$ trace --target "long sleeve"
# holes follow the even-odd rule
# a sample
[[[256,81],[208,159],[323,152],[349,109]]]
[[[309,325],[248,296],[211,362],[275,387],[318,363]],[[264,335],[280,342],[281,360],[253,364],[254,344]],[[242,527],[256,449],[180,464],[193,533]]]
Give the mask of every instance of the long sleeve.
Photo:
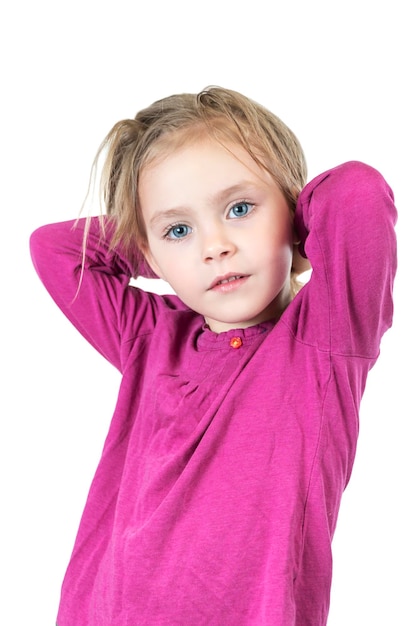
[[[172,296],[162,297],[150,294],[130,285],[133,269],[119,250],[110,251],[108,241],[110,229],[106,229],[107,234],[103,237],[98,218],[92,218],[83,262],[83,241],[85,220],[70,221],[42,226],[33,233],[30,240],[30,249],[35,268],[42,282],[58,306],[79,331],[101,354],[122,371],[132,337],[152,331],[160,308],[179,306],[179,300]],[[151,271],[143,258],[143,276],[152,276]]]
[[[373,360],[378,356],[381,337],[391,325],[393,312],[392,291],[396,267],[396,241],[394,229],[397,216],[392,191],[380,173],[372,167],[352,160],[320,175],[307,184],[300,195],[296,210],[295,224],[301,239],[301,252],[310,259],[312,267],[312,275],[303,298],[299,302],[300,309],[298,323],[305,341],[334,354],[363,357]]]
[[[360,163],[347,163],[316,178],[300,193],[295,222],[302,238],[302,246],[313,267],[312,276],[277,321],[217,334],[202,326],[202,319],[174,297],[147,294],[129,285],[132,269],[118,252],[111,252],[94,224],[89,238],[82,282],[77,297],[81,267],[82,224],[74,231],[69,224],[48,226],[33,235],[32,250],[39,275],[62,310],[94,345],[123,370],[119,395],[101,459],[91,487],[62,589],[58,621],[60,626],[195,623],[227,624],[233,626],[284,624],[326,624],[332,571],[331,545],[341,498],[352,469],[358,432],[358,410],[366,376],[377,355],[381,335],[392,322],[392,283],[396,267],[394,227],[396,215],[391,191],[379,173]],[[236,334],[243,342],[236,351],[229,341]]]

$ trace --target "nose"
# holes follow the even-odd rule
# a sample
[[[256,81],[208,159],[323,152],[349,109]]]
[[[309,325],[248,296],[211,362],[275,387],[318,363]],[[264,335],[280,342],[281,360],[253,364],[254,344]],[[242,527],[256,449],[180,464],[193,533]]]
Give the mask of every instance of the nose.
[[[204,262],[208,262],[221,260],[234,254],[236,250],[236,246],[227,234],[226,229],[219,225],[220,226],[213,227],[208,231],[205,232],[202,237],[202,255]]]

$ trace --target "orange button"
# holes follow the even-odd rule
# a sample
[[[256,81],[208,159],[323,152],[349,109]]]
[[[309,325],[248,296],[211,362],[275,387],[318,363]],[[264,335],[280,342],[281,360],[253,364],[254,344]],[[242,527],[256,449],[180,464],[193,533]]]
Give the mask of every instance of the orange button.
[[[242,343],[242,339],[239,337],[233,337],[230,341],[230,345],[231,347],[236,349],[241,347],[243,342]]]

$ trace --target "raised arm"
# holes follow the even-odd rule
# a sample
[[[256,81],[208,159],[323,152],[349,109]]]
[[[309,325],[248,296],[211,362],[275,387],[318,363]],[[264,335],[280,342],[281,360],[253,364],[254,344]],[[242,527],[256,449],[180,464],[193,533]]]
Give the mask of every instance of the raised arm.
[[[129,342],[134,336],[152,332],[160,307],[175,306],[175,297],[164,298],[147,293],[129,285],[133,270],[120,251],[109,251],[108,237],[103,237],[98,218],[92,218],[83,262],[83,241],[85,220],[71,221],[42,226],[33,233],[30,240],[30,249],[35,268],[42,282],[58,306],[85,338],[104,356],[120,370],[123,370],[123,362],[127,355]],[[144,261],[142,275],[151,276],[152,272]]]
[[[378,171],[362,163],[353,161],[341,165],[320,175],[307,184],[300,195],[296,211],[295,224],[302,241],[300,250],[310,260],[313,270],[303,298],[299,301],[300,315],[311,320],[305,327],[303,339],[331,352],[374,359],[378,356],[380,343],[383,333],[391,326],[393,309],[392,296],[393,282],[396,269],[396,240],[394,231],[397,215],[391,189]]]

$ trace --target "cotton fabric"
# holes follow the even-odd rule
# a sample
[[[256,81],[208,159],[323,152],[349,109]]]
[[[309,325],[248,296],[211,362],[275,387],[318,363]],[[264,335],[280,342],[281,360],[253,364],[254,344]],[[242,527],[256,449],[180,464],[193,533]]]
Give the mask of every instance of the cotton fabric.
[[[295,218],[303,250],[313,266],[311,277],[278,320],[218,334],[205,327],[203,318],[189,309],[175,296],[152,295],[131,285],[132,271],[121,250],[109,251],[108,240],[102,239],[97,217],[92,220],[81,285],[76,298],[82,264],[83,221],[45,225],[32,234],[31,249],[35,268],[53,299],[84,337],[122,373],[120,391],[101,459],[90,490],[63,585],[57,624],[64,626],[325,626],[329,607],[332,567],[331,544],[343,491],[349,481],[356,448],[360,403],[368,373],[379,355],[381,338],[392,322],[392,288],[396,265],[394,225],[396,216],[392,192],[380,173],[364,163],[348,162],[324,173],[306,185],[299,198]],[[236,349],[230,342],[238,336],[242,345]],[[143,276],[151,273],[143,260]]]

